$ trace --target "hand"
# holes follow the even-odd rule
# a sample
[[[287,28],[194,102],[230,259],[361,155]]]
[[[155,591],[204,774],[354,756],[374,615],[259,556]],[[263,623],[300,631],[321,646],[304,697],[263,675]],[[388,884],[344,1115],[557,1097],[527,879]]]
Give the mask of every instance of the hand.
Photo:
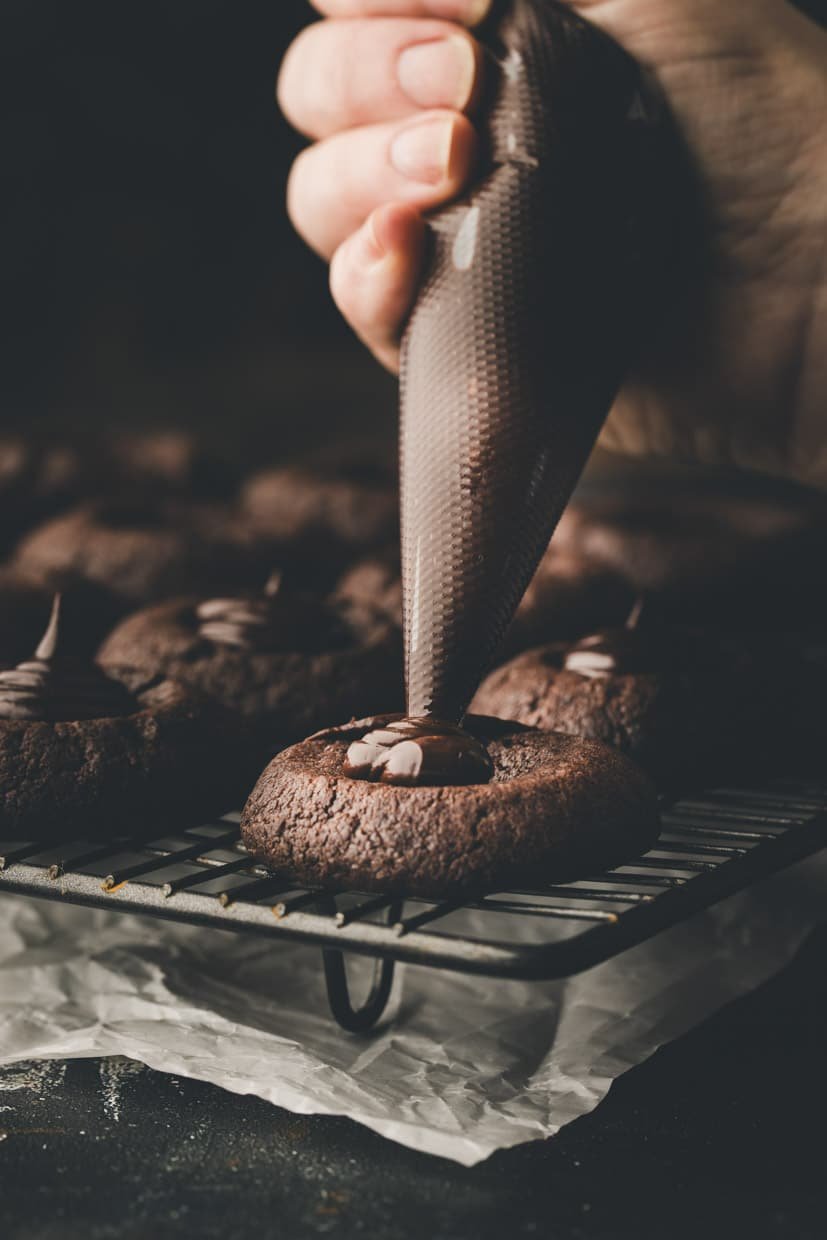
[[[472,178],[477,150],[477,135],[467,116],[477,100],[481,79],[481,51],[465,27],[444,19],[481,16],[489,0],[316,0],[316,7],[331,18],[308,27],[288,50],[279,78],[277,99],[294,127],[317,141],[298,157],[289,177],[287,200],[291,220],[304,239],[331,264],[332,296],[356,331],[386,367],[397,368],[400,334],[418,283],[425,231],[421,213],[455,197]]]
[[[654,74],[661,86],[691,157],[704,207],[706,236],[691,279],[675,288],[631,370],[604,430],[603,445],[624,453],[669,455],[778,473],[815,485],[827,485],[827,34],[781,0],[567,0],[572,8],[610,34]],[[473,178],[477,139],[470,119],[480,91],[482,62],[478,46],[458,22],[473,26],[488,7],[486,0],[320,0],[317,6],[331,18],[302,33],[287,55],[279,83],[279,101],[293,124],[318,141],[300,156],[291,174],[287,206],[300,233],[331,262],[332,293],[347,320],[384,364],[396,368],[400,336],[420,277],[424,234],[421,212],[454,197]]]

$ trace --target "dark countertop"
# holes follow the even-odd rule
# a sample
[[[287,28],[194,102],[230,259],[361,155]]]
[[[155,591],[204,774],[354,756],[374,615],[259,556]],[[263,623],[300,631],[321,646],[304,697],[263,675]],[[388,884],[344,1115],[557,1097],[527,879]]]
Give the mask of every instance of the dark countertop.
[[[501,1153],[471,1171],[397,1147],[344,1119],[297,1117],[253,1098],[239,1098],[206,1084],[164,1076],[123,1060],[78,1060],[0,1070],[0,1234],[8,1240],[44,1240],[165,1237],[310,1236],[475,1240],[512,1235],[586,1239],[634,1236],[671,1240],[716,1236],[806,1240],[825,1235],[827,1184],[823,1117],[827,1109],[827,925],[808,940],[796,959],[778,978],[726,1009],[619,1080],[601,1106],[548,1141]]]

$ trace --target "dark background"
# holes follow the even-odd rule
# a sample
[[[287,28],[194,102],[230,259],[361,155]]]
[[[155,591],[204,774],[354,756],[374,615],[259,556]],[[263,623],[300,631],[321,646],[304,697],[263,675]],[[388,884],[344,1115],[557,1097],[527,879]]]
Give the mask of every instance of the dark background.
[[[395,386],[363,352],[339,319],[328,296],[326,267],[294,237],[283,207],[286,176],[300,141],[282,120],[273,100],[279,62],[293,34],[314,15],[308,4],[292,0],[0,0],[0,131],[2,135],[0,415],[5,425],[27,423],[231,425],[233,434],[306,442],[324,428],[375,425],[392,437]]]

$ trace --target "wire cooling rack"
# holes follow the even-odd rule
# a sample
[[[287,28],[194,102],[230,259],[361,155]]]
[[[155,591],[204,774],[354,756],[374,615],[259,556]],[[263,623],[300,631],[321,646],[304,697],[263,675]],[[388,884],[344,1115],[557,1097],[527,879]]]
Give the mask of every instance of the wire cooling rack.
[[[827,845],[827,783],[785,780],[762,788],[725,787],[679,802],[664,811],[662,835],[654,848],[632,862],[565,884],[488,893],[463,901],[435,901],[346,891],[324,892],[300,889],[255,863],[240,844],[237,814],[163,838],[135,837],[45,845],[42,841],[0,842],[0,890],[236,931],[321,945],[331,1010],[338,1023],[352,1032],[366,1032],[380,1019],[389,998],[395,961],[499,977],[530,979],[560,978],[586,969]],[[344,955],[349,951],[378,958],[366,1002],[355,1008],[349,992]]]

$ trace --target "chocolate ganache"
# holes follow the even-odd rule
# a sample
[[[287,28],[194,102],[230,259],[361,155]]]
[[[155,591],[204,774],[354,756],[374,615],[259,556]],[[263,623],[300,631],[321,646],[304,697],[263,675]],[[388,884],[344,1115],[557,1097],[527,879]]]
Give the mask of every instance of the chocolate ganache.
[[[280,573],[271,576],[261,594],[211,599],[200,603],[196,608],[199,636],[216,644],[247,651],[264,652],[319,649],[341,644],[343,633],[341,622],[323,603],[313,597],[285,587]]]
[[[135,711],[137,705],[123,685],[109,677],[93,661],[64,654],[61,650],[61,597],[58,593],[55,597],[48,627],[32,658],[11,669],[0,672],[0,719],[41,721],[45,722],[74,721],[127,716]]]
[[[641,627],[640,622],[644,602],[638,601],[624,627],[604,630],[581,639],[565,651],[562,663],[564,669],[588,678],[602,678],[619,675],[651,673],[662,669],[668,657],[666,634],[658,628]]]
[[[345,774],[352,778],[405,786],[430,786],[483,784],[489,782],[493,774],[493,765],[486,749],[478,740],[456,725],[428,718],[398,718],[367,734],[349,746],[344,767]]]

